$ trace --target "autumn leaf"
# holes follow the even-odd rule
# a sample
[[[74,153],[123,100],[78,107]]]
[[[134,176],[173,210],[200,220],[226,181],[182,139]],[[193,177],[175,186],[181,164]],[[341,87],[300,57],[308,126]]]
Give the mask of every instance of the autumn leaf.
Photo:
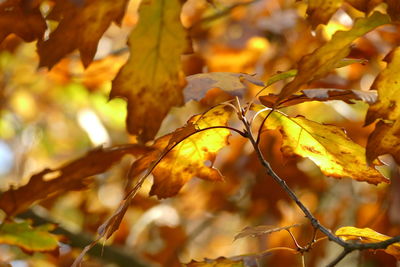
[[[347,4],[348,3],[355,8],[361,11],[368,13],[372,10],[384,0],[346,0]]]
[[[37,39],[41,40],[47,27],[46,28],[46,23],[40,12],[38,3],[31,1],[8,0],[0,2],[0,43],[10,34],[15,34],[27,42],[33,41]]]
[[[155,195],[159,198],[164,198],[171,197],[177,194],[184,184],[194,177],[215,181],[222,180],[222,176],[218,170],[212,167],[217,152],[228,144],[227,140],[230,133],[229,129],[219,128],[204,130],[210,127],[226,126],[231,114],[230,107],[219,105],[202,114],[193,116],[187,123],[187,125],[177,130],[173,133],[159,138],[152,147],[154,151],[147,154],[135,162],[133,168],[138,175],[143,171],[164,152],[168,152],[157,165],[153,171],[154,182],[149,195]],[[204,165],[208,162],[208,166]]]
[[[366,120],[365,124],[367,125],[373,122],[378,119],[382,119],[387,120],[394,121],[398,119],[400,115],[400,47],[394,49],[391,53],[386,56],[385,60],[387,63],[386,67],[378,76],[371,87],[371,89],[376,89],[378,92],[378,101],[373,105],[369,108],[366,116]]]
[[[285,99],[294,93],[300,90],[302,85],[324,76],[334,69],[344,57],[348,55],[350,51],[350,46],[354,40],[379,26],[391,22],[388,16],[378,12],[376,12],[366,18],[360,18],[356,20],[353,27],[348,31],[339,31],[335,33],[330,41],[317,49],[312,53],[303,57],[299,63],[298,68],[298,73],[294,80],[286,85],[279,94],[278,103]]]
[[[243,261],[244,260],[233,260],[221,257],[217,259],[206,259],[206,260],[202,262],[193,261],[189,262],[191,263],[183,264],[183,266],[188,267],[244,267],[246,266]]]
[[[246,88],[245,81],[259,86],[264,86],[264,82],[257,79],[251,75],[242,73],[216,72],[211,73],[202,73],[188,76],[186,79],[188,83],[184,90],[184,101],[187,102],[193,99],[199,101],[204,98],[207,92],[211,89],[215,88],[219,88],[225,91],[234,96],[243,97]]]
[[[86,190],[93,180],[91,176],[104,172],[109,169],[112,165],[120,161],[123,156],[128,154],[137,155],[150,151],[150,149],[137,145],[125,145],[127,146],[113,147],[104,149],[100,148],[90,151],[86,155],[55,170],[46,169],[32,176],[27,184],[16,189],[12,188],[4,192],[0,196],[0,208],[10,217],[20,213],[27,209],[36,202],[51,198],[72,190]]]
[[[234,239],[235,240],[246,237],[256,237],[262,235],[270,234],[276,232],[284,230],[287,230],[294,227],[300,226],[300,224],[293,224],[293,225],[282,227],[276,227],[265,225],[256,226],[252,227],[246,227],[235,236]]]
[[[319,88],[317,89],[309,89],[301,90],[301,93],[292,95],[285,100],[281,102],[277,108],[280,108],[294,105],[310,101],[322,101],[341,100],[352,105],[354,100],[360,100],[365,102],[371,104],[375,103],[377,99],[377,95],[376,91],[347,90],[343,89],[327,88]],[[278,99],[278,95],[274,94],[269,94],[264,96],[260,96],[259,99],[264,106],[270,107],[274,107]]]
[[[359,228],[349,226],[345,227],[340,227],[335,233],[335,234],[345,240],[356,240],[362,243],[372,243],[384,241],[391,238],[391,237],[384,235],[369,228]],[[395,256],[400,261],[400,243],[395,243],[387,247],[384,251],[389,254]]]
[[[393,155],[396,162],[400,163],[400,121],[397,120],[395,123],[387,123],[380,121],[376,124],[375,128],[368,138],[366,149],[366,155],[368,162],[371,162],[381,155],[389,154]]]
[[[18,246],[26,252],[30,253],[35,252],[52,252],[57,251],[59,246],[57,241],[61,238],[56,235],[49,233],[49,231],[54,230],[55,226],[50,224],[47,224],[36,227],[32,227],[28,221],[24,221],[20,222],[3,222],[0,226],[0,244],[6,244]]]
[[[294,118],[277,111],[273,111],[270,115],[265,123],[264,127],[270,130],[279,129],[283,137],[282,151],[286,156],[297,155],[308,158],[316,164],[326,176],[337,178],[348,177],[360,181],[365,181],[372,184],[377,184],[381,182],[389,183],[389,180],[383,176],[375,169],[367,164],[365,156],[365,149],[348,138],[343,130],[337,126],[321,124],[306,119],[300,116]],[[256,109],[261,110],[262,106]]]
[[[121,97],[126,98],[128,104],[127,127],[130,134],[138,135],[144,142],[153,139],[157,132],[162,121],[171,107],[183,104],[183,95],[182,90],[185,84],[180,59],[182,54],[186,51],[188,46],[185,30],[180,21],[181,2],[177,0],[157,0],[151,1],[147,0],[142,2],[140,9],[140,20],[130,35],[128,43],[130,54],[128,61],[121,69],[113,81],[110,98]]]
[[[342,4],[343,0],[332,0],[328,1],[324,0],[309,0],[307,9],[308,19],[310,21],[314,28],[319,24],[325,24],[329,21],[332,16]]]
[[[47,19],[59,21],[59,24],[55,30],[50,33],[48,40],[38,42],[37,46],[40,59],[39,66],[44,66],[51,68],[66,55],[77,49],[79,50],[83,64],[86,68],[91,63],[95,55],[99,41],[103,34],[108,28],[112,22],[120,23],[124,14],[128,0],[103,1],[89,0],[84,1],[84,4],[80,4],[75,1],[71,1],[57,0]]]

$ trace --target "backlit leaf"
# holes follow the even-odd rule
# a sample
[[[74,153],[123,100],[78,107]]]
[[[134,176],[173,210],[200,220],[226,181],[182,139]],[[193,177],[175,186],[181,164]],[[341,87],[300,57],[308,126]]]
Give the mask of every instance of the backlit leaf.
[[[211,89],[215,88],[219,88],[226,91],[232,95],[242,97],[246,91],[243,91],[247,88],[244,82],[246,81],[259,86],[264,86],[264,83],[251,75],[242,73],[216,72],[210,73],[202,73],[193,75],[186,77],[188,83],[184,90],[184,95],[185,103],[192,99],[199,101],[204,98],[207,92]]]
[[[290,228],[300,226],[300,224],[293,224],[293,225],[282,227],[277,227],[265,225],[256,226],[252,227],[247,227],[245,228],[234,237],[234,240],[250,236],[251,237],[257,237],[257,236],[269,234],[280,231],[290,229]]]
[[[378,76],[371,87],[371,89],[377,89],[378,93],[378,101],[368,109],[366,120],[366,125],[371,123],[378,119],[381,119],[394,121],[398,119],[400,115],[400,48],[398,47],[391,52],[385,59],[387,66]]]
[[[177,194],[184,184],[194,177],[215,181],[222,180],[222,176],[218,170],[212,167],[217,152],[222,148],[228,144],[227,138],[230,134],[230,130],[218,128],[203,131],[201,130],[210,127],[227,125],[228,120],[231,114],[230,107],[219,105],[202,114],[194,116],[189,120],[186,126],[177,130],[173,133],[157,139],[153,147],[156,150],[147,154],[133,164],[136,173],[140,173],[150,165],[150,163],[157,159],[163,151],[170,150],[153,171],[154,182],[149,195],[155,195],[160,198],[164,198],[171,197]]]
[[[138,155],[150,150],[139,145],[128,145],[126,146],[108,148],[104,149],[100,148],[90,151],[84,156],[59,168],[54,170],[46,169],[39,173],[32,176],[27,184],[16,189],[12,188],[0,195],[0,208],[9,216],[13,216],[24,211],[36,202],[60,195],[71,190],[82,190],[87,189],[92,180],[91,176],[104,172],[109,169],[112,165],[120,161],[123,156],[127,154]]]
[[[377,27],[390,22],[389,16],[376,12],[366,18],[360,18],[356,20],[354,25],[350,31],[340,31],[335,33],[330,41],[317,49],[312,53],[303,57],[299,63],[297,75],[292,82],[289,83],[284,87],[279,95],[279,102],[296,92],[300,90],[302,85],[324,76],[337,67],[340,61],[350,53],[350,46],[354,40]]]
[[[55,30],[50,33],[48,40],[38,42],[38,51],[40,58],[40,66],[45,66],[51,68],[66,55],[77,49],[79,50],[83,64],[86,68],[91,63],[95,55],[100,38],[108,28],[112,22],[120,23],[125,11],[128,0],[101,1],[91,0],[86,0],[83,5],[73,1],[57,0],[47,19],[55,20],[60,23]]]
[[[126,98],[128,103],[127,128],[130,134],[138,135],[144,141],[153,139],[157,132],[162,121],[172,106],[183,104],[183,89],[185,82],[181,68],[181,56],[188,47],[185,30],[180,21],[181,2],[177,0],[157,0],[151,1],[147,0],[142,2],[140,9],[140,20],[130,35],[128,43],[130,50],[130,56],[126,65],[122,67],[113,82],[110,98],[121,97]]]
[[[0,244],[5,244],[18,246],[25,251],[30,253],[35,252],[50,252],[58,250],[58,243],[59,237],[53,234],[49,233],[49,231],[54,230],[55,226],[50,224],[42,225],[37,227],[33,227],[26,221],[21,222],[5,222],[0,225]]]
[[[345,240],[357,240],[363,243],[371,243],[384,241],[391,238],[391,237],[384,235],[369,228],[359,228],[347,226],[348,227],[342,227],[337,230],[335,234]],[[389,246],[383,251],[394,256],[399,260],[400,258],[400,243],[395,243]]]
[[[320,88],[318,89],[309,89],[301,90],[301,94],[295,94],[289,97],[285,100],[281,102],[278,108],[290,106],[310,101],[320,101],[341,100],[352,105],[354,100],[360,100],[365,102],[371,104],[375,103],[377,99],[377,95],[376,91],[347,90],[342,89],[328,88]],[[265,96],[260,96],[259,98],[262,104],[268,107],[274,107],[278,99],[278,95],[274,94],[270,94]]]
[[[374,131],[370,134],[366,148],[366,154],[368,162],[371,162],[379,156],[386,154],[391,154],[398,163],[400,163],[400,121],[398,120],[394,123],[386,123],[380,120],[376,125]]]
[[[7,1],[0,1],[0,44],[9,34],[13,33],[20,37],[25,41],[30,42],[36,39],[40,40],[43,36],[46,29],[46,25],[45,21],[40,12],[38,3],[34,3],[31,1],[5,0]]]
[[[290,117],[280,112],[273,112],[263,126],[270,130],[279,129],[283,137],[282,152],[286,155],[297,155],[308,158],[316,164],[326,176],[330,176],[336,178],[348,177],[360,181],[365,181],[372,184],[377,184],[381,182],[390,182],[375,169],[367,164],[365,157],[365,149],[348,138],[344,131],[339,127],[332,125],[326,125],[311,121],[303,117]]]
[[[342,4],[343,0],[309,0],[308,3],[307,13],[309,17],[308,18],[308,19],[315,28],[318,24],[325,24],[329,21],[332,16]]]

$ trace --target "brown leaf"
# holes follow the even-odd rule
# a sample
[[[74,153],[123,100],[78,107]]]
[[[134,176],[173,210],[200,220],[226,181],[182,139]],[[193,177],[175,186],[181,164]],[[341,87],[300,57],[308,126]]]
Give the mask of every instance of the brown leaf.
[[[391,120],[392,122],[398,119],[400,115],[400,47],[394,49],[391,53],[386,56],[385,61],[388,63],[386,67],[378,76],[371,87],[373,89],[378,89],[378,101],[369,108],[367,113],[366,118],[365,124],[367,125],[373,122],[378,119]]]
[[[318,25],[321,24],[325,24],[329,21],[332,16],[342,4],[343,0],[328,0],[330,1],[322,0],[309,0],[308,3],[307,13],[308,15],[308,19],[311,23],[314,28]]]
[[[21,37],[24,41],[29,42],[33,41],[37,39],[41,40],[47,27],[44,18],[43,18],[39,9],[39,5],[29,1],[7,0],[5,1],[0,1],[0,44],[9,34],[13,33]]]
[[[278,103],[285,99],[294,93],[300,90],[302,85],[324,76],[337,67],[340,61],[350,53],[350,46],[354,40],[377,27],[390,22],[389,16],[376,12],[366,18],[360,18],[356,20],[354,25],[350,31],[339,31],[335,33],[330,41],[317,49],[312,53],[303,57],[299,63],[298,69],[298,73],[294,80],[286,85],[279,94]]]
[[[386,123],[380,120],[376,125],[374,130],[368,138],[368,142],[366,148],[366,155],[368,162],[371,162],[381,155],[387,154],[391,154],[398,163],[400,163],[400,121],[397,120],[395,123]]]
[[[353,100],[360,100],[365,102],[371,104],[375,103],[377,99],[377,95],[376,91],[347,90],[343,89],[327,88],[319,88],[317,89],[309,89],[301,90],[301,93],[290,96],[279,104],[278,108],[290,106],[310,101],[322,101],[341,100],[347,103],[352,104],[354,103]],[[270,94],[265,96],[260,96],[259,98],[262,104],[268,107],[274,107],[278,99],[278,95],[274,94]]]
[[[202,262],[194,261],[193,259],[190,263],[184,264],[182,265],[185,267],[244,267],[246,266],[243,260],[239,259],[239,260],[230,259],[228,258],[221,257],[217,259],[206,259]]]
[[[91,176],[104,172],[114,164],[121,160],[122,157],[127,154],[138,155],[150,151],[150,149],[137,145],[126,145],[128,146],[113,147],[104,149],[100,148],[90,151],[86,155],[55,170],[46,169],[39,173],[32,176],[27,184],[16,189],[12,188],[0,195],[0,208],[10,217],[23,212],[36,202],[60,195],[71,190],[82,190],[87,189],[89,185],[93,180]]]
[[[101,1],[91,0],[86,0],[83,5],[79,4],[73,1],[56,0],[56,4],[46,19],[56,20],[60,23],[55,30],[51,32],[48,40],[38,42],[37,46],[40,59],[39,66],[44,66],[51,68],[66,55],[77,49],[79,50],[83,64],[86,68],[92,61],[96,52],[98,43],[102,35],[108,28],[112,22],[120,23],[126,8],[128,0]]]
[[[252,227],[246,227],[235,236],[234,239],[235,240],[246,237],[250,236],[251,237],[256,237],[262,235],[270,234],[276,232],[284,230],[287,230],[291,228],[300,226],[300,224],[293,224],[293,225],[282,227],[277,227],[265,225],[256,226]]]
[[[157,132],[162,121],[172,106],[182,105],[183,99],[182,90],[185,84],[181,64],[181,56],[187,49],[188,45],[185,30],[180,21],[181,2],[177,0],[158,0],[150,1],[142,1],[140,9],[140,17],[139,22],[130,35],[128,43],[130,50],[130,57],[126,65],[122,67],[113,82],[110,98],[121,97],[126,98],[128,102],[127,128],[130,134],[139,135],[141,140],[146,141],[153,139]]]
[[[372,10],[378,5],[384,1],[382,0],[346,0],[346,2],[353,6],[355,8],[361,11],[368,13]]]
[[[218,72],[214,72],[210,73],[202,73],[193,75],[186,77],[188,83],[184,90],[184,101],[187,102],[193,99],[199,101],[205,97],[206,93],[210,90],[214,88],[219,88],[225,91],[234,96],[242,97],[244,94],[247,87],[244,82],[246,81],[259,86],[264,86],[265,84],[251,75],[242,73]]]

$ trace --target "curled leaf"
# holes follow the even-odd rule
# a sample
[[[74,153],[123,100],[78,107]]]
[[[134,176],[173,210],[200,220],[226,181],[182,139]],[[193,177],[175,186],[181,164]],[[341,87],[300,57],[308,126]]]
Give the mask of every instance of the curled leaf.
[[[252,227],[247,227],[245,228],[234,237],[234,240],[250,236],[251,237],[256,237],[262,235],[270,234],[276,232],[284,230],[287,230],[291,228],[300,226],[300,224],[293,224],[293,225],[282,227],[276,227],[265,225],[256,226]]]

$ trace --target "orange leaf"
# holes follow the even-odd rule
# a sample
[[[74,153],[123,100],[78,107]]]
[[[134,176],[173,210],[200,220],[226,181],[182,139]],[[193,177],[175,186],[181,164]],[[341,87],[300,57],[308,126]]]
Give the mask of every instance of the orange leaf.
[[[91,176],[104,172],[121,159],[126,154],[138,155],[148,151],[150,149],[135,145],[107,148],[106,149],[100,148],[90,151],[84,156],[55,170],[46,169],[39,173],[32,176],[27,184],[16,189],[12,188],[0,195],[0,208],[10,217],[20,213],[27,209],[36,202],[51,198],[72,190],[82,190],[87,189],[88,185],[92,182]]]
[[[195,176],[203,179],[212,180],[222,180],[221,174],[212,165],[219,150],[228,144],[227,138],[231,134],[229,130],[220,128],[216,129],[202,130],[209,127],[218,126],[225,126],[231,114],[230,107],[219,105],[202,114],[194,116],[189,120],[186,126],[177,130],[173,133],[159,138],[152,147],[154,151],[147,154],[134,163],[135,174],[138,174],[145,170],[152,162],[158,159],[160,154],[167,150],[168,152],[153,170],[154,182],[149,195],[155,195],[160,198],[165,198],[175,196],[185,183]],[[207,161],[211,164],[208,166],[204,165]]]
[[[391,238],[391,237],[384,235],[373,230],[369,228],[359,228],[347,226],[348,227],[342,227],[338,229],[335,233],[338,237],[339,236],[345,240],[357,240],[363,243],[372,243],[384,241]],[[383,250],[389,254],[395,256],[400,261],[400,243],[394,243]]]
[[[348,31],[340,31],[335,33],[330,41],[317,49],[312,53],[303,57],[299,63],[297,75],[292,82],[288,83],[282,90],[279,95],[278,101],[285,99],[289,96],[298,91],[299,91],[301,86],[307,83],[324,76],[337,67],[341,60],[349,54],[350,50],[350,46],[354,40],[377,27],[390,22],[389,16],[376,12],[366,18],[360,18],[356,20],[354,26]]]
[[[177,0],[156,0],[152,1],[143,1],[140,8],[140,20],[130,35],[128,43],[130,50],[130,56],[127,63],[120,70],[113,82],[110,98],[123,97],[127,99],[128,103],[127,130],[132,134],[138,135],[144,142],[153,139],[157,132],[162,121],[172,106],[182,105],[183,99],[182,90],[185,84],[180,60],[181,56],[188,48],[186,33],[180,21],[181,2]]]
[[[42,39],[44,33],[47,27],[44,18],[43,18],[39,9],[39,5],[31,2],[32,1],[5,0],[0,2],[0,44],[9,34],[13,33],[19,36],[25,41],[30,42],[36,39]]]
[[[98,42],[103,34],[108,28],[112,22],[120,23],[126,8],[128,0],[101,1],[91,0],[86,0],[83,5],[72,1],[56,0],[56,3],[47,18],[48,19],[59,21],[59,26],[51,33],[47,41],[39,41],[37,45],[40,58],[39,66],[44,66],[51,68],[66,55],[77,49],[79,50],[83,64],[86,68],[91,63],[96,53]]]
[[[183,266],[188,267],[244,267],[246,266],[243,261],[244,260],[235,260],[222,257],[221,257],[217,259],[206,259],[206,260],[202,262],[193,261],[189,262],[191,263],[183,264]]]

